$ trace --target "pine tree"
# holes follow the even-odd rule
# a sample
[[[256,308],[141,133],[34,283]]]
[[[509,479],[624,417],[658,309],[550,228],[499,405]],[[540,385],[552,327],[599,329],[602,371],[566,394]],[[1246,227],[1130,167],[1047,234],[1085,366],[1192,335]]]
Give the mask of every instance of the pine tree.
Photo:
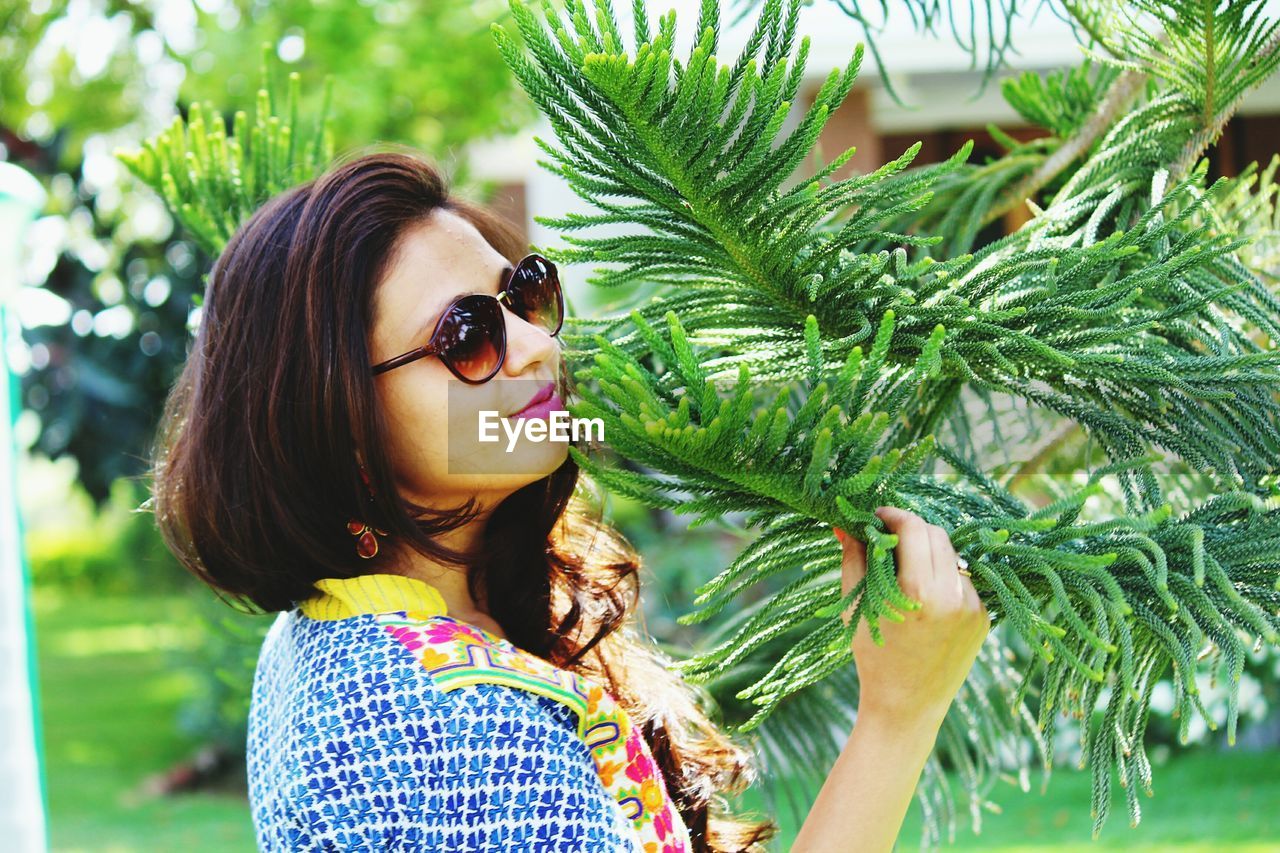
[[[1237,682],[1251,642],[1278,643],[1280,512],[1276,507],[1279,303],[1240,235],[1276,222],[1272,195],[1250,196],[1243,181],[1206,183],[1202,156],[1249,89],[1276,70],[1277,27],[1256,3],[1133,3],[1118,20],[1095,8],[1073,10],[1098,38],[1093,65],[1045,78],[1029,74],[1004,86],[1010,103],[1053,134],[984,165],[968,165],[968,145],[943,164],[911,168],[918,145],[869,175],[830,179],[853,152],[843,152],[808,181],[792,178],[853,83],[863,51],[830,74],[794,130],[781,133],[805,70],[809,39],[794,47],[799,3],[767,0],[746,46],[731,65],[717,62],[719,4],[705,0],[686,61],[674,57],[675,12],[651,24],[643,2],[634,3],[634,48],[628,48],[610,3],[567,0],[563,14],[544,2],[541,17],[512,2],[524,49],[495,27],[506,61],[554,128],[559,146],[539,140],[550,167],[599,212],[539,220],[566,234],[555,259],[603,264],[591,281],[606,288],[659,285],[647,303],[576,327],[575,345],[590,357],[575,415],[603,418],[610,448],[649,470],[641,474],[573,450],[575,460],[614,491],[705,522],[739,511],[759,534],[732,564],[703,588],[691,621],[713,619],[765,582],[787,579],[781,590],[734,619],[721,642],[682,665],[686,678],[706,682],[767,651],[759,676],[736,695],[758,707],[742,730],[761,726],[785,700],[848,668],[850,635],[859,618],[872,630],[915,606],[895,584],[891,537],[871,512],[879,504],[906,506],[948,530],[1005,637],[1031,652],[1012,692],[1000,693],[1001,654],[982,666],[956,708],[965,730],[1021,719],[1030,693],[1045,762],[1058,712],[1077,716],[1093,770],[1095,830],[1107,819],[1112,765],[1118,766],[1135,824],[1138,787],[1151,787],[1143,740],[1153,686],[1171,676],[1183,735],[1201,704],[1197,682],[1200,649],[1209,643],[1232,688],[1226,727],[1234,740]],[[1079,488],[1035,509],[979,467],[963,402],[1000,396],[1080,426],[1108,457]],[[1175,514],[1158,467],[1165,453],[1210,475],[1212,494]],[[842,597],[833,524],[868,542],[868,577]],[[1036,215],[1013,235],[976,246],[978,229],[1026,201]],[[1114,516],[1086,511],[1086,501],[1114,474],[1124,503]],[[941,740],[952,766],[974,765],[973,752],[950,727]],[[631,226],[626,236],[573,236],[597,225]],[[948,478],[922,470],[938,459],[952,470]],[[856,599],[855,620],[844,626],[838,615]]]
[[[1231,695],[1224,722],[1234,740],[1238,682],[1252,644],[1280,645],[1280,524],[1276,473],[1280,450],[1277,164],[1209,184],[1203,156],[1250,88],[1277,70],[1280,36],[1259,2],[1061,3],[1091,42],[1091,62],[1067,72],[1017,77],[1002,85],[1006,100],[1049,135],[1028,144],[1004,138],[1005,156],[971,164],[968,144],[943,163],[914,167],[919,144],[872,173],[834,181],[850,149],[804,180],[795,179],[829,116],[851,91],[863,50],[830,74],[795,129],[782,133],[804,73],[810,41],[796,38],[799,0],[765,0],[744,50],[728,66],[718,62],[719,4],[703,0],[690,55],[674,56],[675,12],[653,20],[638,0],[629,44],[609,0],[543,3],[539,14],[511,0],[520,39],[494,26],[505,60],[554,129],[558,145],[539,139],[547,168],[561,175],[597,212],[543,219],[569,246],[545,250],[554,261],[600,263],[590,282],[632,299],[607,317],[571,318],[565,333],[581,391],[572,414],[603,419],[609,448],[629,465],[572,449],[575,460],[612,491],[708,524],[738,517],[755,536],[730,565],[705,585],[686,623],[705,623],[716,642],[679,666],[690,682],[729,686],[768,758],[781,761],[815,792],[857,698],[848,643],[860,619],[879,637],[879,625],[917,606],[896,585],[892,537],[871,510],[885,504],[907,507],[948,530],[998,626],[946,720],[920,790],[932,842],[956,821],[944,767],[958,771],[975,827],[994,775],[1035,755],[1047,772],[1058,718],[1075,716],[1092,776],[1095,833],[1109,816],[1115,767],[1135,825],[1153,774],[1142,743],[1155,684],[1169,678],[1184,740],[1195,713],[1217,728],[1198,685],[1224,670]],[[269,188],[307,177],[327,160],[321,129],[306,146],[269,134],[274,97],[266,94],[253,144],[242,149],[180,121],[130,162],[214,253]],[[1084,477],[1038,507],[1014,492],[1016,478],[984,468],[974,406],[999,435],[1019,419],[1030,436],[1081,431],[1103,462],[1066,454],[1056,439],[1014,470],[1022,476],[1051,459]],[[867,578],[842,596],[834,524],[869,543]],[[1035,215],[1013,234],[980,246],[979,230],[1024,203]],[[596,225],[624,226],[624,236],[582,236]],[[237,119],[236,139],[255,132]]]

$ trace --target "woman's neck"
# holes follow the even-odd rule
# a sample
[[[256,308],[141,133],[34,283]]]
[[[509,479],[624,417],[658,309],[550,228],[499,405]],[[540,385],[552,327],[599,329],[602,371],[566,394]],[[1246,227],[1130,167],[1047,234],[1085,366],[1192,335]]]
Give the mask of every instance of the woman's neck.
[[[379,558],[377,570],[413,578],[433,586],[443,598],[449,616],[458,620],[479,626],[504,639],[508,639],[499,624],[489,616],[485,603],[476,601],[469,590],[467,571],[462,568],[441,564],[410,548],[388,549],[385,562]],[[470,550],[483,532],[485,519],[477,519],[468,525],[440,536],[441,544],[460,550]]]

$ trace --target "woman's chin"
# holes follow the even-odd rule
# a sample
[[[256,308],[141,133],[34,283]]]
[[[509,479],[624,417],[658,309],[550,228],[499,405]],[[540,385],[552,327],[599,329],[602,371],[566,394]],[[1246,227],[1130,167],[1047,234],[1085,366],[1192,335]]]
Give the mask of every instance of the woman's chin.
[[[569,443],[558,441],[531,441],[521,440],[509,449],[504,445],[501,449],[490,447],[485,452],[450,461],[448,475],[457,487],[473,486],[477,492],[499,492],[509,494],[529,484],[549,476],[561,467],[568,456]],[[460,478],[466,478],[467,484],[456,482]]]
[[[569,444],[562,441],[538,441],[520,440],[510,452],[507,470],[510,476],[523,479],[527,482],[533,482],[550,475],[562,465],[567,457]]]

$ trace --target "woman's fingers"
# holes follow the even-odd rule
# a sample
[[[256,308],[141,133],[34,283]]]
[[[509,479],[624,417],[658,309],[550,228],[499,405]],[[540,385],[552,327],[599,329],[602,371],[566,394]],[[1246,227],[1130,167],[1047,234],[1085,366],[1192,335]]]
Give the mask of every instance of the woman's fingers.
[[[850,536],[840,528],[834,527],[833,531],[837,539],[842,544],[843,550],[841,579],[842,587],[842,595],[846,595],[865,577],[867,569],[866,562],[866,547],[864,543]],[[848,624],[857,601],[852,604],[842,615],[844,622]]]
[[[955,606],[959,607],[964,600],[963,576],[959,573],[958,556],[945,529],[937,525],[927,524],[931,545],[931,550],[936,588],[939,593]]]
[[[957,614],[963,612],[986,615],[986,610],[970,579],[960,573],[958,555],[947,531],[940,526],[927,523],[918,514],[892,506],[881,506],[876,511],[889,532],[899,537],[895,552],[899,584],[905,594],[921,603],[924,607],[916,616]],[[843,548],[842,571],[842,594],[846,595],[865,577],[867,570],[866,545],[838,528],[832,529]],[[847,625],[856,601],[841,615]]]
[[[898,543],[894,550],[897,563],[899,586],[906,595],[917,600],[934,582],[935,571],[933,561],[931,537],[926,522],[916,514],[893,506],[883,506],[876,509],[875,513],[885,524],[888,531],[898,537]]]
[[[988,623],[989,630],[989,616],[986,608],[969,577],[961,576],[964,600],[966,610],[981,614],[981,618]]]

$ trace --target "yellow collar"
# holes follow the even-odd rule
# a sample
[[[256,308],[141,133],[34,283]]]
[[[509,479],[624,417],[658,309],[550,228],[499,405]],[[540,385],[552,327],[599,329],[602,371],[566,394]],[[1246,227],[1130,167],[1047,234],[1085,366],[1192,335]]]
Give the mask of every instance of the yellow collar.
[[[303,615],[316,620],[333,621],[360,615],[402,611],[429,616],[448,615],[443,597],[434,586],[416,579],[394,574],[368,574],[349,578],[327,578],[315,582],[316,594],[299,603]]]

